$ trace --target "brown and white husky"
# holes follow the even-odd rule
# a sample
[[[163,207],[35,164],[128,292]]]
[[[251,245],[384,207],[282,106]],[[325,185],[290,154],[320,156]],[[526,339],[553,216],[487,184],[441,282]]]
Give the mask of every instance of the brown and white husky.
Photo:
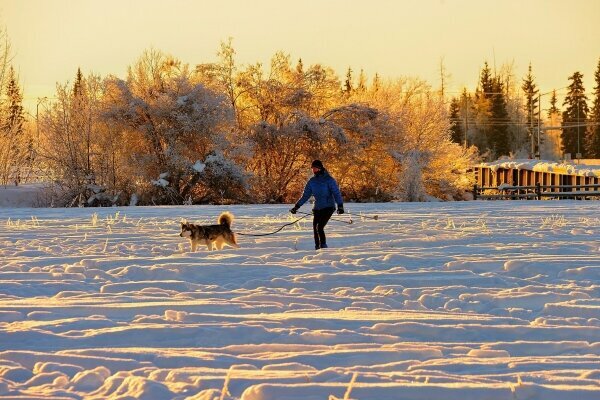
[[[216,225],[198,225],[190,223],[181,223],[181,229],[180,236],[189,239],[191,244],[191,251],[195,252],[199,244],[205,244],[208,250],[212,251],[215,245],[218,250],[222,250],[224,243],[232,247],[239,248],[234,234],[231,229],[231,225],[233,220],[233,215],[228,212],[222,212],[218,218]]]

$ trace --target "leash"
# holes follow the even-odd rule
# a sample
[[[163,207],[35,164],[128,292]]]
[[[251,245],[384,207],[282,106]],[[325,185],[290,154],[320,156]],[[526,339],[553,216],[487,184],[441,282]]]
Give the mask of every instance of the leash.
[[[351,217],[350,217],[349,221],[342,220],[334,217],[331,217],[330,220],[347,224],[353,224],[353,221]],[[313,215],[312,213],[307,213],[299,211],[297,211],[297,213],[304,214],[306,218],[306,216]]]
[[[301,220],[313,215],[312,213],[308,213],[297,211],[298,214],[303,214],[303,216],[289,223],[286,223],[276,230],[272,232],[259,234],[236,232],[236,234],[246,236],[252,236],[256,237],[272,235],[277,233],[287,226],[295,224]],[[351,217],[350,217],[349,221],[342,220],[334,217],[329,218],[334,221],[344,223],[349,225],[354,223]],[[372,216],[361,214],[361,217],[368,218],[375,220],[379,220],[379,216],[377,215]]]
[[[255,237],[262,236],[266,236],[275,234],[281,231],[284,227],[295,224],[296,223],[312,214],[310,214],[302,213],[307,215],[305,215],[289,223],[287,223],[283,225],[278,229],[272,232],[259,234],[236,232],[237,235],[250,236],[257,236]]]
[[[379,220],[379,216],[377,215],[369,215],[361,213],[359,214],[361,217],[362,218],[366,218],[375,220]]]

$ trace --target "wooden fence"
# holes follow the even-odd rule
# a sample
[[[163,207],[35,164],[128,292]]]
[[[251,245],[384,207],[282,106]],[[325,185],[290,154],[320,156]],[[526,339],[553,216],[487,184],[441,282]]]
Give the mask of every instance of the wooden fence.
[[[473,193],[474,199],[491,200],[520,200],[535,199],[539,200],[544,199],[600,199],[600,184],[566,185],[543,185],[538,182],[537,184],[528,186],[514,186],[503,184],[496,187],[482,187],[474,184]]]

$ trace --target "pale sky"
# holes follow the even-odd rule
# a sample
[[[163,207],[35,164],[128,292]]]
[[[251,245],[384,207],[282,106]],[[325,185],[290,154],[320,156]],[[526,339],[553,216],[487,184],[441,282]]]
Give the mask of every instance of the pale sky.
[[[442,57],[449,77],[449,91],[474,90],[480,69],[486,59],[491,67],[513,62],[515,75],[520,83],[531,61],[538,86],[544,92],[566,86],[570,75],[577,70],[583,73],[586,91],[591,92],[594,86],[593,75],[600,58],[600,0],[361,0],[212,0],[0,0],[0,23],[6,27],[14,53],[13,65],[18,70],[28,109],[34,109],[38,96],[53,96],[56,82],[72,81],[78,67],[86,74],[93,72],[104,76],[110,74],[125,77],[127,66],[135,62],[145,49],[153,47],[191,64],[215,61],[220,42],[232,37],[239,64],[261,62],[265,64],[276,51],[282,50],[296,60],[301,57],[305,65],[320,63],[332,67],[343,78],[349,65],[357,74],[362,68],[370,79],[377,72],[384,78],[416,76],[426,80],[436,89],[440,83],[439,67]]]

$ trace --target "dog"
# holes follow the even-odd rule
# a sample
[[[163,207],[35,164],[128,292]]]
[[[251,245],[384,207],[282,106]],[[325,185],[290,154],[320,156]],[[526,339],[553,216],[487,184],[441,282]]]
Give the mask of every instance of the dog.
[[[222,212],[217,220],[218,224],[214,225],[198,225],[186,222],[181,224],[181,228],[180,237],[189,238],[191,245],[191,251],[195,252],[199,244],[206,244],[208,251],[212,251],[216,245],[217,250],[222,250],[224,243],[235,248],[239,248],[235,235],[231,229],[231,225],[233,221],[233,214],[226,212]]]

